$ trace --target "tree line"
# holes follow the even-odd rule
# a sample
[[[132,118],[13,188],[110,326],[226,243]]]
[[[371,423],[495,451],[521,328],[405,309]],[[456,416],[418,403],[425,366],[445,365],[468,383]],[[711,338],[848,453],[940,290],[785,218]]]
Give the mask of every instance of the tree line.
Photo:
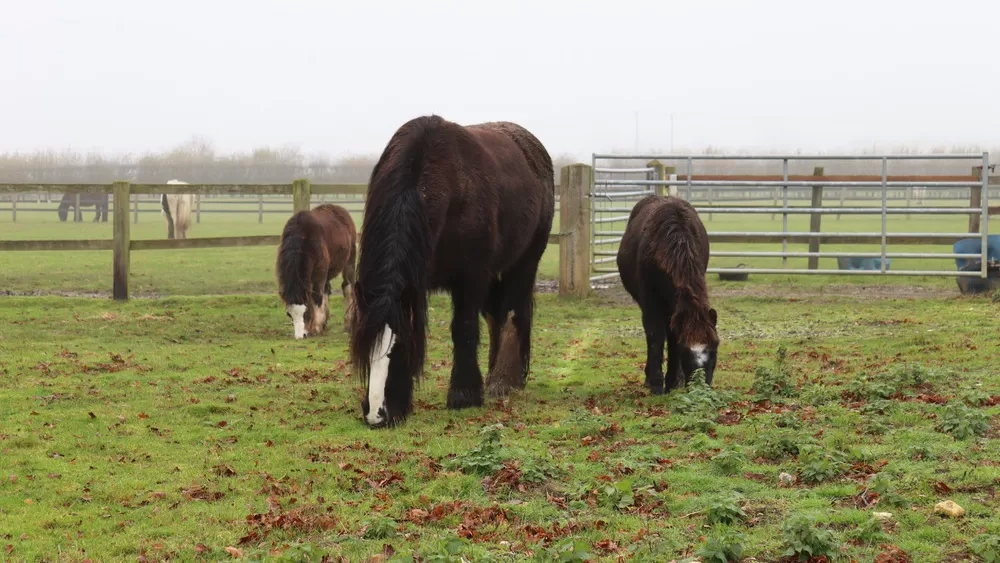
[[[27,153],[0,153],[0,183],[82,183],[101,184],[121,180],[144,183],[162,183],[174,179],[195,183],[288,183],[297,178],[307,178],[316,183],[366,183],[377,158],[377,154],[333,157],[325,155],[306,155],[298,149],[262,147],[246,152],[218,153],[208,141],[194,139],[166,151],[138,156],[44,150]],[[907,160],[889,162],[888,174],[939,175],[968,175],[976,161],[964,160]],[[694,161],[694,174],[782,174],[782,161],[715,161]],[[829,160],[793,161],[789,162],[789,174],[811,174],[814,166],[824,166],[826,174],[881,174],[881,161]],[[929,153],[981,154],[984,149],[974,146],[933,147]],[[646,166],[645,160],[623,159],[599,161],[598,167],[625,168]],[[556,183],[562,167],[582,160],[590,165],[590,158],[582,159],[566,154],[553,154]],[[676,151],[681,155],[720,154],[719,148],[708,147],[700,150]],[[687,169],[685,160],[663,162],[683,174]],[[924,154],[906,147],[886,151],[895,154]],[[726,151],[726,154],[769,154],[767,151]],[[653,154],[667,154],[667,150],[641,151]],[[629,155],[628,151],[607,151],[611,154]],[[857,154],[875,154],[870,149]],[[1000,156],[1000,151],[992,150],[991,154]]]

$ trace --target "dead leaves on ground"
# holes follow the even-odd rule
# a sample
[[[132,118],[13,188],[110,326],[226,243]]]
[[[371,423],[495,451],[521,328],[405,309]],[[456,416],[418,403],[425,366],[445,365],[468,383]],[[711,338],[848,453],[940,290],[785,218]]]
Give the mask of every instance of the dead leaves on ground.
[[[246,519],[248,530],[247,534],[240,538],[238,545],[258,544],[276,530],[295,534],[336,531],[341,534],[346,533],[339,520],[334,514],[334,505],[328,505],[305,503],[297,503],[296,507],[289,510],[284,508],[276,495],[268,495],[268,508],[266,512],[248,515]]]

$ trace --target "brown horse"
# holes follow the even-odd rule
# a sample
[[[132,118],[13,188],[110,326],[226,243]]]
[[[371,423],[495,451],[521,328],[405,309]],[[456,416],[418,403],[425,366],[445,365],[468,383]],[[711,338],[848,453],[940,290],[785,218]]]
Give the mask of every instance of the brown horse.
[[[706,383],[711,385],[716,362],[719,340],[716,329],[717,313],[709,304],[705,274],[709,259],[709,242],[706,230],[696,211],[688,202],[676,197],[651,195],[639,201],[631,211],[617,256],[617,265],[624,288],[640,306],[647,345],[647,360],[645,370],[645,383],[655,395],[664,393],[663,356],[665,339],[668,353],[665,389],[669,391],[679,386],[679,371],[683,373],[687,384],[696,368],[704,369]]]
[[[356,227],[350,215],[342,206],[323,204],[309,211],[298,211],[286,223],[282,233],[275,269],[278,283],[278,293],[284,304],[287,316],[292,319],[295,339],[300,339],[321,333],[325,330],[329,312],[330,280],[342,274],[342,291],[345,301],[344,330],[348,332],[352,293],[349,287],[355,282],[356,242]]]
[[[361,407],[366,423],[373,427],[400,424],[412,411],[413,382],[419,380],[425,359],[428,291],[443,290],[450,293],[453,309],[451,328],[454,356],[446,407],[454,409],[483,405],[484,382],[477,358],[480,313],[486,320],[490,338],[487,389],[494,398],[525,385],[529,369],[535,280],[539,262],[546,247],[554,214],[554,172],[550,155],[536,137],[517,123],[497,122],[463,126],[434,115],[415,118],[402,125],[390,139],[372,173],[367,194],[355,296],[355,310],[350,349],[353,362],[368,390]]]

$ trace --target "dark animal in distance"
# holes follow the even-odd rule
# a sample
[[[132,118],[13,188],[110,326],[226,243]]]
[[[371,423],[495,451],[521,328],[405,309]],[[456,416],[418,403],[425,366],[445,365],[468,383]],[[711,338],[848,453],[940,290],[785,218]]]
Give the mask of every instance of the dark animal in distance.
[[[414,118],[401,126],[392,136],[374,168],[369,183],[361,236],[350,353],[367,392],[361,406],[365,422],[372,427],[399,425],[412,411],[413,386],[421,376],[425,359],[428,291],[448,291],[454,308],[450,330],[454,347],[447,408],[456,409],[483,405],[484,381],[476,356],[480,339],[479,314],[486,318],[490,341],[486,393],[496,398],[525,385],[529,371],[535,278],[541,256],[546,248],[554,214],[554,172],[550,155],[534,134],[511,122],[494,122],[465,126],[431,115]]]
[[[616,259],[623,286],[640,308],[647,345],[647,360],[645,370],[645,383],[655,395],[679,387],[682,373],[686,385],[697,368],[704,368],[705,382],[711,385],[717,358],[719,339],[717,332],[717,312],[710,306],[707,289],[706,274],[709,258],[709,242],[707,232],[695,209],[687,202],[677,197],[651,195],[639,201],[631,211]],[[667,368],[664,382],[663,366],[665,341],[667,348]]]
[[[322,333],[325,329],[329,314],[330,281],[342,274],[342,290],[345,301],[344,330],[348,331],[352,294],[351,287],[355,280],[357,237],[355,224],[349,213],[340,205],[322,204],[309,211],[298,211],[290,217],[283,228],[275,266],[279,295],[284,304],[287,316],[292,319],[295,339],[300,339]]]
[[[96,213],[93,222],[108,222],[109,193],[80,193],[80,208],[84,207],[95,206]],[[74,208],[74,222],[77,222],[76,215],[80,210],[76,208],[76,194],[64,194],[61,200],[57,211],[60,221],[67,222],[69,210]]]

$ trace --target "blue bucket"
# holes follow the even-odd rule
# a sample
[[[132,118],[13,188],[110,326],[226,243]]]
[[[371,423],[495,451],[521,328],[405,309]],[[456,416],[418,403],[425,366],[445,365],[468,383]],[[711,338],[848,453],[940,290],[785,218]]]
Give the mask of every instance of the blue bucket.
[[[953,245],[953,251],[957,254],[981,254],[981,238],[976,238],[969,238],[960,240]],[[987,236],[987,262],[1000,260],[1000,234],[995,234]],[[955,258],[957,270],[962,270],[969,264],[979,260],[964,258]]]
[[[880,258],[839,257],[837,259],[838,265],[838,269],[843,270],[856,270],[881,271],[881,265]],[[891,259],[884,258],[886,271],[890,269]]]

